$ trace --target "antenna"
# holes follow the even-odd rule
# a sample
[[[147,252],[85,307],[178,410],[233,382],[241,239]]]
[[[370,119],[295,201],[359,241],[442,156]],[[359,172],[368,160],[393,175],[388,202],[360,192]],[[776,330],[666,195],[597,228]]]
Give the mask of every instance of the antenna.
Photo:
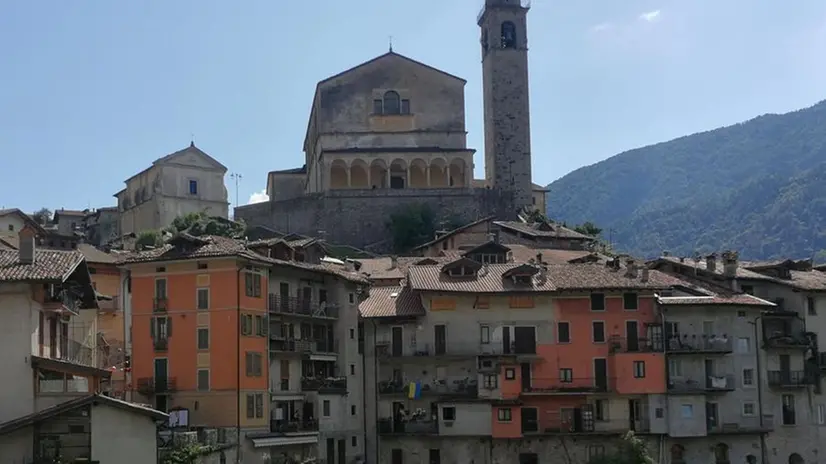
[[[389,52],[393,52],[393,37],[391,34],[389,37]]]
[[[240,206],[239,203],[239,184],[240,180],[244,177],[241,174],[237,173],[230,173],[230,178],[234,179],[235,185],[235,197],[236,207]]]

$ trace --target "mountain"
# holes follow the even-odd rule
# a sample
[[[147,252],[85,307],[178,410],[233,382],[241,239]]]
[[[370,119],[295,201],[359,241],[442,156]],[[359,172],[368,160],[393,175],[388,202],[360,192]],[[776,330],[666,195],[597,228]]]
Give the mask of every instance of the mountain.
[[[598,163],[574,171],[549,185],[548,216],[574,225],[590,221],[603,228],[603,239],[611,239],[617,249],[640,256],[653,257],[666,250],[676,255],[689,255],[727,249],[737,250],[746,259],[826,257],[826,100],[811,107],[782,115],[767,114],[742,123],[624,152]]]

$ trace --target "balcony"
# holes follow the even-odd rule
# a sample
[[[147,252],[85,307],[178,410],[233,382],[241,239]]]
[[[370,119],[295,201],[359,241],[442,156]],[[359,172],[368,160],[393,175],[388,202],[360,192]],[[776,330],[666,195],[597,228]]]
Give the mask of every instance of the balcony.
[[[611,336],[609,339],[609,352],[613,354],[618,353],[659,353],[663,352],[663,343],[661,338],[640,338],[628,340],[627,338],[616,336]]]
[[[164,312],[168,311],[168,299],[165,297],[157,297],[153,299],[153,312]]]
[[[422,396],[438,396],[444,398],[474,398],[478,397],[478,382],[474,379],[465,379],[467,380],[439,381],[435,381],[431,383],[427,383],[419,382],[420,388],[418,393]],[[378,385],[378,390],[380,395],[397,395],[406,397],[410,397],[410,390],[412,382],[391,381],[380,381]]]
[[[268,305],[269,311],[274,314],[291,315],[317,318],[336,319],[339,317],[339,307],[329,302],[319,302],[315,300],[295,297],[286,297],[276,294],[269,294]]]
[[[377,423],[378,434],[383,436],[404,435],[435,435],[439,433],[438,421],[415,418],[394,421],[392,418],[380,418]]]
[[[712,334],[688,334],[682,333],[669,338],[666,345],[666,349],[669,355],[692,354],[701,354],[705,355],[714,354],[729,354],[733,352],[733,340],[725,334],[720,336]]]
[[[523,394],[530,395],[541,395],[545,394],[556,395],[570,395],[583,394],[604,393],[613,391],[613,386],[615,382],[615,378],[592,378],[574,378],[562,380],[555,378],[532,378],[529,385],[523,385],[522,390]]]
[[[759,416],[749,417],[739,417],[736,422],[725,422],[721,423],[714,421],[707,420],[707,434],[712,435],[739,434],[748,433],[760,433],[771,432],[774,428],[774,416],[771,414],[764,414],[762,424]]]
[[[317,420],[286,421],[284,420],[270,420],[270,433],[279,433],[283,434],[301,432],[318,432],[319,428],[319,424]]]
[[[277,352],[307,354],[305,355],[316,354],[336,354],[339,352],[338,341],[326,339],[322,340],[287,338],[281,338],[271,334],[270,347],[270,351]]]
[[[139,393],[148,396],[159,394],[167,394],[177,391],[176,380],[175,378],[165,377],[146,377],[142,378],[137,378],[136,389]]]
[[[764,330],[763,349],[799,349],[803,350],[808,349],[811,343],[809,339],[803,331],[794,332],[778,331],[774,331],[767,334]]]
[[[813,376],[808,375],[805,371],[768,371],[767,374],[768,382],[769,386],[777,388],[804,388],[815,383]]]
[[[520,344],[513,342],[506,346],[501,342],[489,343],[480,343],[476,342],[466,343],[448,342],[444,345],[438,345],[427,343],[423,343],[410,346],[395,346],[388,340],[381,340],[376,342],[376,353],[379,358],[386,360],[392,358],[430,358],[437,357],[470,358],[480,356],[508,356],[529,360],[536,357],[536,343]]]
[[[50,313],[78,315],[80,307],[80,300],[67,290],[56,286],[48,286],[42,305],[43,310]]]
[[[347,381],[346,377],[333,377],[325,378],[305,377],[301,379],[301,390],[305,392],[332,393],[347,393]]]
[[[540,431],[546,433],[573,434],[614,435],[626,434],[629,430],[638,433],[646,433],[650,431],[650,422],[646,419],[637,420],[623,419],[615,419],[603,421],[595,420],[593,414],[587,414],[574,410],[567,414],[557,412],[549,413],[540,419]]]
[[[736,387],[736,382],[734,374],[719,376],[706,376],[705,381],[700,381],[689,379],[670,379],[668,383],[668,393],[673,394],[694,394],[721,393],[734,391]]]
[[[169,338],[159,338],[152,341],[152,345],[155,352],[163,352],[168,351],[169,343]]]

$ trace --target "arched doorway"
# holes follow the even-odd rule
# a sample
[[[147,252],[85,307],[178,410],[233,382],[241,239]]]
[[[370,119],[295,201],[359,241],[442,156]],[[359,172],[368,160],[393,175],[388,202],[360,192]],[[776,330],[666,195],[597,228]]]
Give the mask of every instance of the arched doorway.
[[[796,453],[792,453],[789,457],[788,462],[790,464],[804,464],[804,460],[800,454]]]
[[[368,166],[363,160],[357,159],[352,162],[350,168],[350,187],[355,188],[364,189],[369,188],[368,179]]]
[[[348,188],[348,182],[347,167],[345,162],[341,160],[334,160],[331,165],[330,172],[330,189],[343,189]]]

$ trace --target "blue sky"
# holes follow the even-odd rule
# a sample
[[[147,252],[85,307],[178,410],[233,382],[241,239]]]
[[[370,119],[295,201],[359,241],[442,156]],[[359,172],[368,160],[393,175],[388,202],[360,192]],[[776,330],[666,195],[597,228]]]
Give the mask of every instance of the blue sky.
[[[0,207],[84,208],[112,205],[126,178],[148,166],[154,159],[187,146],[193,133],[197,145],[243,176],[239,197],[242,204],[265,187],[267,171],[301,165],[302,144],[315,82],[387,51],[391,34],[395,51],[466,78],[468,144],[477,150],[477,177],[483,176],[481,69],[476,16],[482,0],[316,0],[311,2],[283,0],[182,0],[37,2],[14,0],[0,4]],[[826,2],[819,0],[773,1],[534,0],[529,19],[529,32],[534,180],[543,185],[581,166],[591,164],[625,150],[744,120],[765,112],[783,112],[807,106],[826,98]],[[234,184],[229,186],[231,201],[236,204]]]

